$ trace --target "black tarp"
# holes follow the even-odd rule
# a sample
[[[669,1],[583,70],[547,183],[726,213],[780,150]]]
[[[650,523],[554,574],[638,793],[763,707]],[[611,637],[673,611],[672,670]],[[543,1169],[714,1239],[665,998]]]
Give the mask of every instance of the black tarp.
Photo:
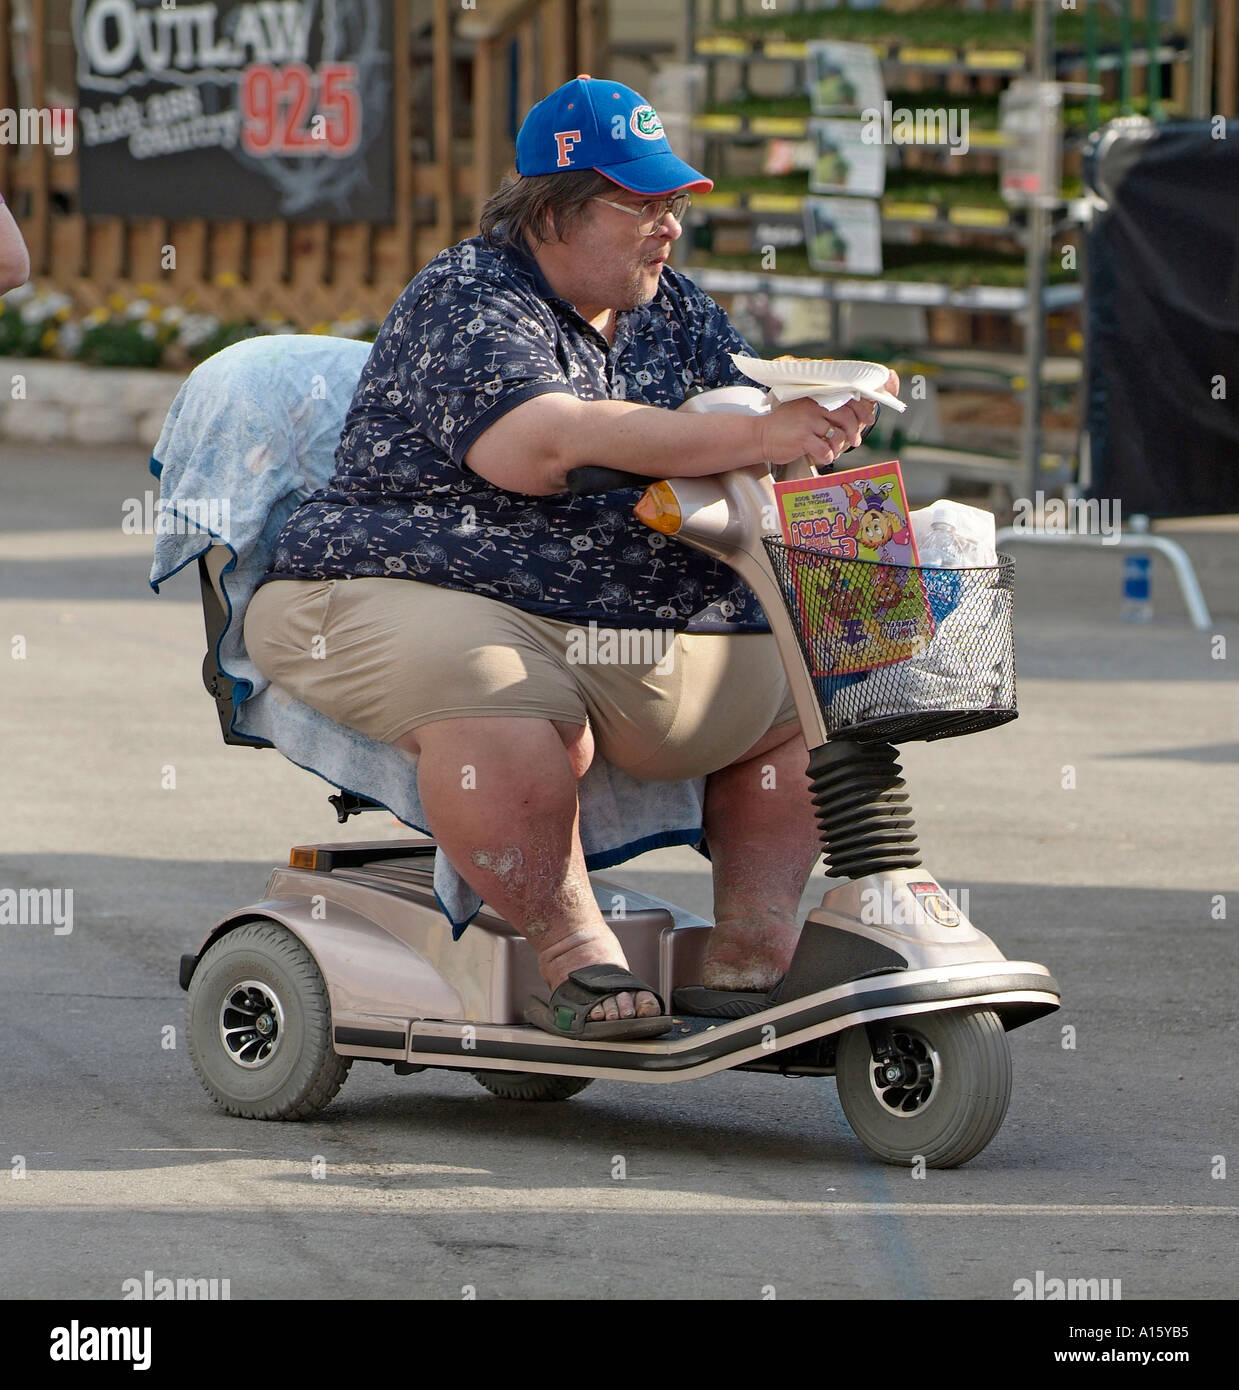
[[[1110,203],[1088,232],[1086,263],[1088,423],[1092,463],[1091,496],[1121,500],[1124,512],[1166,517],[1239,512],[1239,122],[1180,121],[1157,127],[1151,138],[1123,135],[1091,158],[1085,175]]]

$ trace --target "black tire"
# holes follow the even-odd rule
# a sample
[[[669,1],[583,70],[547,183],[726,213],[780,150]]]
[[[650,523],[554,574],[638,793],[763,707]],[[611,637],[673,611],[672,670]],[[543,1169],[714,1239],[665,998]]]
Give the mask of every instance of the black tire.
[[[334,1053],[328,991],[313,956],[290,930],[268,919],[242,924],[214,943],[202,956],[188,988],[187,1039],[191,1062],[206,1091],[228,1114],[262,1120],[301,1120],[327,1106],[347,1077],[352,1060]],[[270,1035],[263,1035],[272,1018],[276,1020]]]
[[[865,1026],[848,1028],[839,1039],[835,1076],[842,1108],[855,1134],[876,1157],[893,1164],[910,1167],[920,1158],[930,1168],[949,1168],[963,1164],[983,1150],[1000,1128],[1010,1100],[1012,1071],[1010,1053],[1002,1023],[992,1011],[976,1008],[913,1016],[889,1021],[890,1030],[901,1050],[928,1059],[934,1073],[928,1087],[880,1089]]]
[[[487,1090],[497,1097],[515,1100],[548,1102],[565,1100],[579,1093],[591,1084],[593,1079],[548,1074],[493,1071],[480,1071],[472,1073],[476,1080]]]

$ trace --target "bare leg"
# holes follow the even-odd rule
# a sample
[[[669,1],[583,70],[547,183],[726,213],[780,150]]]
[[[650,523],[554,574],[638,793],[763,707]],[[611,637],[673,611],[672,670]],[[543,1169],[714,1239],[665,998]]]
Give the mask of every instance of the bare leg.
[[[806,769],[809,755],[798,725],[769,731],[741,760],[712,774],[707,781],[704,824],[713,867],[715,926],[705,958],[702,981],[706,988],[760,991],[770,989],[787,968],[799,937],[798,907],[807,880],[821,851]]]
[[[621,947],[600,913],[589,881],[579,837],[577,783],[593,759],[593,737],[585,726],[536,718],[480,717],[435,721],[401,738],[397,744],[418,758],[419,793],[436,840],[472,888],[526,936],[537,952],[540,972],[552,991],[577,969],[594,964],[628,965]],[[626,991],[604,1001],[589,1014],[596,1020],[658,1015],[656,997],[642,990],[636,997]]]

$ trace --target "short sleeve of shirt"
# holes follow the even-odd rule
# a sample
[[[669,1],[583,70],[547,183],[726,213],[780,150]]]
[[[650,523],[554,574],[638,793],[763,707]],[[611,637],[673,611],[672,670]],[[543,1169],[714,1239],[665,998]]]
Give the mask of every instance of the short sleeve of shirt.
[[[424,287],[405,316],[403,347],[395,370],[401,394],[412,406],[417,428],[438,449],[459,466],[478,437],[516,406],[547,392],[575,393],[554,351],[554,338],[535,307],[515,289],[463,275],[443,278]]]

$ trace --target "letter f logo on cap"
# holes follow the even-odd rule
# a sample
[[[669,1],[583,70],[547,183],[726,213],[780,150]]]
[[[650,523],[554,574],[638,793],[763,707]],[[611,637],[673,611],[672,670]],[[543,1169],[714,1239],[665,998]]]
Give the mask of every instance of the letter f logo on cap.
[[[571,151],[574,146],[582,142],[582,134],[580,129],[566,131],[560,131],[553,133],[558,149],[558,167],[562,168],[571,166]]]

